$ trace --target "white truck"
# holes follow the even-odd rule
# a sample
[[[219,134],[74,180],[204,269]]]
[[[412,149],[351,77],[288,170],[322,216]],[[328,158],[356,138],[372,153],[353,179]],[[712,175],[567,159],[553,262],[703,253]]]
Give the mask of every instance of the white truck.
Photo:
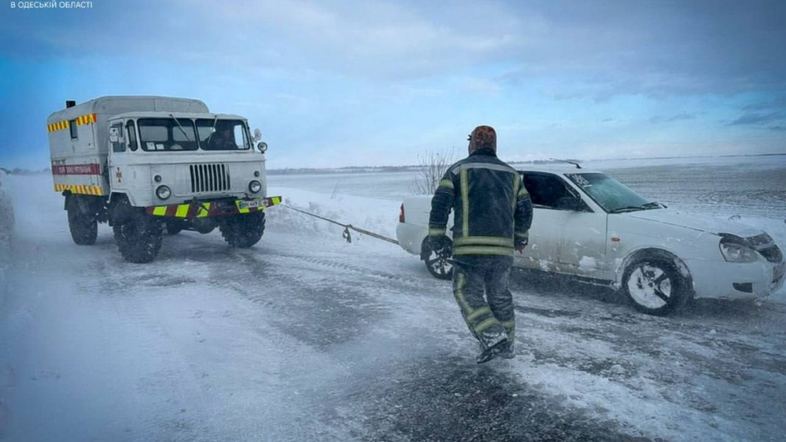
[[[210,113],[204,102],[193,99],[146,96],[106,96],[78,104],[67,100],[66,108],[49,115],[47,122],[54,190],[63,193],[72,240],[79,245],[93,245],[97,238],[97,223],[106,222],[112,226],[115,240],[124,259],[137,263],[152,262],[160,249],[164,232],[175,234],[184,229],[207,234],[218,227],[227,243],[232,247],[247,248],[257,243],[264,233],[265,208],[280,203],[280,197],[266,197],[265,154],[266,147],[257,128],[252,138],[245,118],[235,115]]]

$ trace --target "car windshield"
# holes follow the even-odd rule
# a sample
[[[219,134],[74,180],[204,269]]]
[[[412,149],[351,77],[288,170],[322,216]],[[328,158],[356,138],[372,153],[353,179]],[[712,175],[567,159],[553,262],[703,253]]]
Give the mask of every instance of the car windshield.
[[[247,139],[244,122],[237,120],[197,119],[196,124],[200,142],[200,147],[205,150],[246,150],[250,148],[250,144]]]
[[[650,202],[610,176],[600,173],[572,173],[566,175],[570,180],[579,187],[608,213],[619,213],[628,211],[643,210],[661,207],[658,203]]]

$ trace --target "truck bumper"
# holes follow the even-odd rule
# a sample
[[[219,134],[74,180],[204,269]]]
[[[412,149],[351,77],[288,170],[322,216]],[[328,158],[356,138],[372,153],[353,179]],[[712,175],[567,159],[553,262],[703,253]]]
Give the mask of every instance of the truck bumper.
[[[146,213],[153,216],[183,219],[201,218],[223,216],[230,216],[240,214],[245,214],[264,211],[267,208],[281,203],[281,196],[274,196],[270,197],[257,199],[244,199],[205,201],[194,200],[187,203],[145,207]]]
[[[686,264],[690,269],[694,282],[695,294],[696,298],[717,298],[732,299],[765,297],[780,289],[784,283],[784,272],[786,272],[786,262],[774,263],[762,260],[751,263],[721,263],[705,261],[696,261],[687,260]]]

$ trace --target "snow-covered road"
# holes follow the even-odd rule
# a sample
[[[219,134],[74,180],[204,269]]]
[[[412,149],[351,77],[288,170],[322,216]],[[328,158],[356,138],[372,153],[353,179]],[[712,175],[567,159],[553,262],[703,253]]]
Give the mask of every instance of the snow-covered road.
[[[159,258],[150,265],[129,264],[120,259],[107,226],[100,226],[97,245],[83,248],[71,243],[60,196],[51,191],[51,178],[43,175],[9,178],[16,219],[4,304],[0,305],[0,438],[11,440],[341,440],[374,439],[617,440],[632,437],[715,440],[780,440],[786,429],[786,305],[780,302],[748,303],[703,302],[674,317],[656,318],[638,314],[604,290],[518,273],[513,282],[518,324],[518,358],[477,367],[474,362],[475,347],[453,301],[449,283],[432,279],[417,259],[386,243],[357,235],[351,245],[341,240],[340,232],[280,207],[270,209],[268,229],[261,243],[249,250],[229,250],[218,235],[189,232],[166,238]],[[393,230],[398,202],[356,197],[333,189],[335,200],[354,210],[341,210],[308,189],[274,188],[300,206],[339,213],[358,225],[384,223],[388,212]],[[376,204],[377,212],[362,213],[364,208]]]

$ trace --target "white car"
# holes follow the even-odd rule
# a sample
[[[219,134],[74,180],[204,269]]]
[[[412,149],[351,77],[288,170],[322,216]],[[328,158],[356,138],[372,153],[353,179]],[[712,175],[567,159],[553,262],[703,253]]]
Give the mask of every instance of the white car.
[[[740,223],[688,215],[647,200],[605,173],[566,166],[531,167],[520,171],[532,199],[534,214],[527,247],[523,254],[515,253],[514,266],[529,269],[574,276],[586,282],[607,285],[623,291],[640,311],[652,314],[667,314],[691,298],[723,298],[764,297],[782,287],[786,265],[781,251],[767,233]],[[434,276],[449,279],[453,268],[449,257],[432,252],[426,243],[431,196],[413,196],[403,201],[396,233],[400,244],[408,252],[419,255]]]

